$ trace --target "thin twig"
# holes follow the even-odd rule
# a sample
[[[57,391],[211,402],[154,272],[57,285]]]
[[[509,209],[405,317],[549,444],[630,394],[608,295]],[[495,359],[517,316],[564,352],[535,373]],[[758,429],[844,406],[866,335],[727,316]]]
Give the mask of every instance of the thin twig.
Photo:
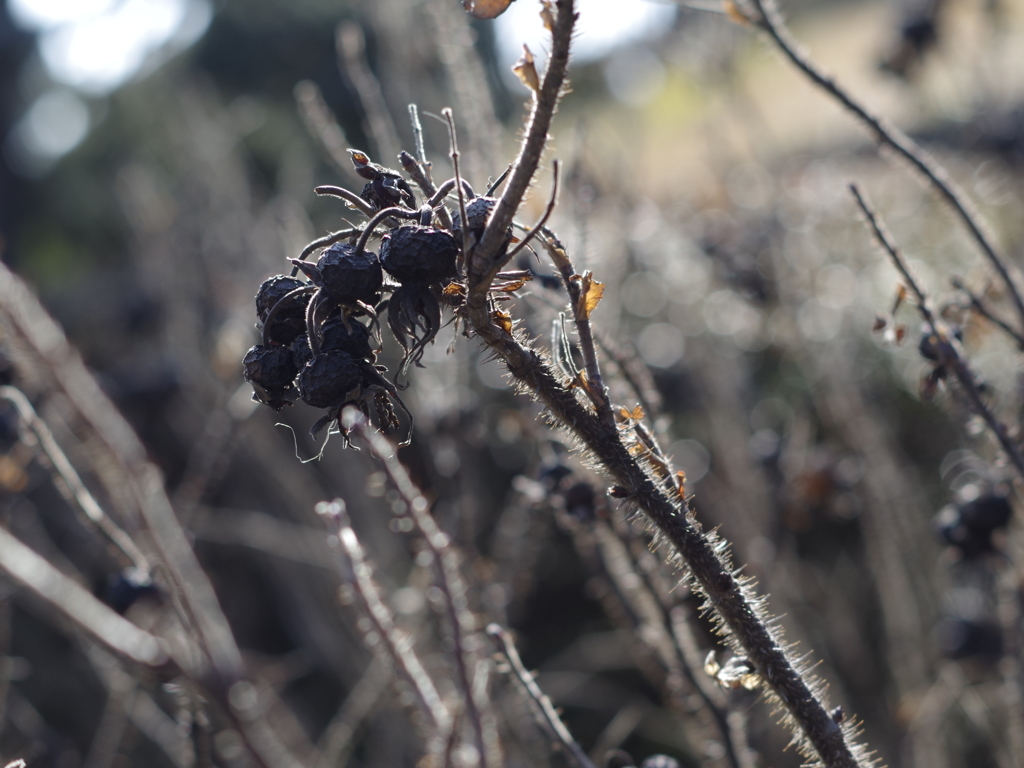
[[[320,196],[331,196],[343,199],[349,203],[355,208],[363,213],[368,217],[372,217],[375,212],[374,208],[368,202],[358,195],[344,188],[332,185],[322,185],[314,188],[314,192]]]
[[[929,333],[934,334],[939,361],[953,372],[975,411],[979,413],[1000,444],[1020,476],[1024,480],[1024,455],[1010,436],[1008,428],[998,420],[986,403],[977,385],[977,379],[969,367],[958,342],[946,324],[933,313],[928,305],[927,295],[915,280],[898,247],[872,207],[868,204],[856,184],[851,184],[849,188],[877,241],[889,257],[916,299],[919,312],[927,325]]]
[[[436,687],[409,642],[396,627],[392,613],[381,599],[379,589],[374,578],[373,568],[367,560],[362,546],[351,524],[343,502],[339,499],[332,502],[318,505],[317,510],[333,536],[330,542],[337,558],[343,578],[350,585],[363,613],[370,621],[379,640],[374,649],[383,648],[399,676],[407,683],[423,713],[430,719],[433,729],[442,734],[448,734],[453,724],[452,717]]]
[[[993,314],[979,297],[966,286],[960,278],[954,277],[951,281],[953,287],[965,294],[970,302],[972,309],[978,314],[983,316],[1010,336],[1015,342],[1020,350],[1024,350],[1024,335],[1018,332],[1007,323]]]
[[[38,416],[28,400],[20,390],[10,386],[2,386],[0,390],[0,398],[8,401],[18,411],[23,425],[34,436],[39,448],[48,459],[63,485],[62,489],[90,522],[96,526],[121,552],[129,564],[145,574],[151,573],[151,566],[146,557],[122,528],[107,514],[84,484],[46,425]]]
[[[592,400],[602,421],[606,426],[614,427],[614,417],[608,392],[603,380],[599,364],[587,307],[585,299],[582,295],[581,281],[562,243],[551,230],[543,227],[543,242],[562,279],[564,287],[569,295],[572,312],[579,339],[580,350],[584,360],[587,378],[584,388]]]
[[[1002,254],[994,242],[983,219],[967,196],[939,163],[910,137],[870,112],[831,78],[822,73],[792,36],[781,17],[774,0],[749,0],[761,17],[750,20],[766,33],[793,64],[808,78],[838,101],[852,114],[870,129],[878,141],[891,147],[911,164],[954,210],[989,262],[999,275],[1014,303],[1022,329],[1024,329],[1024,302]]]
[[[0,570],[27,589],[112,652],[135,663],[150,667],[159,667],[173,663],[169,650],[163,641],[124,618],[102,603],[78,583],[58,570],[44,558],[23,543],[4,528],[0,528]]]
[[[502,626],[492,622],[485,631],[497,642],[499,652],[505,657],[516,679],[524,690],[540,721],[551,736],[557,740],[557,745],[562,748],[578,768],[597,768],[562,722],[550,700],[540,689],[532,675],[523,664],[510,634]]]
[[[351,144],[324,100],[320,88],[312,81],[306,80],[300,82],[295,86],[294,93],[300,114],[308,132],[320,143],[334,167],[345,177],[356,177],[345,149]]]
[[[458,148],[453,112],[450,108],[446,108],[441,112],[448,126],[450,146],[450,156],[453,164],[454,180],[458,198],[462,244],[458,259],[458,268],[461,274],[463,269],[468,269],[470,255],[469,236],[469,225],[465,197],[460,170],[460,154]],[[438,191],[432,200],[440,195],[447,185],[447,181]]]
[[[560,164],[557,160],[553,162],[552,177],[552,188],[547,205],[539,221],[526,234],[512,251],[507,254],[507,261],[513,260],[521,251],[525,249],[537,234],[543,230],[555,207],[557,200],[559,185],[559,176]]]
[[[353,85],[366,117],[366,133],[374,141],[378,155],[394,159],[401,145],[395,124],[385,101],[380,82],[371,70],[366,59],[365,39],[361,27],[352,21],[338,25],[335,37],[340,69],[343,77],[347,77]]]
[[[475,623],[467,601],[466,588],[460,573],[458,559],[447,535],[441,531],[429,510],[429,505],[395,455],[394,448],[382,434],[367,427],[366,417],[357,409],[349,406],[342,414],[343,426],[366,440],[370,454],[380,462],[391,484],[397,491],[405,506],[405,510],[434,560],[440,590],[453,640],[455,665],[459,686],[465,698],[465,711],[473,731],[482,766],[491,765],[497,747],[495,734],[485,732],[493,729],[494,718],[485,691],[479,691],[472,674],[476,661],[471,639],[477,633]]]
[[[297,258],[300,261],[305,261],[314,253],[318,250],[329,246],[348,238],[361,234],[361,230],[356,228],[350,228],[342,230],[336,231],[312,241],[302,250]]]

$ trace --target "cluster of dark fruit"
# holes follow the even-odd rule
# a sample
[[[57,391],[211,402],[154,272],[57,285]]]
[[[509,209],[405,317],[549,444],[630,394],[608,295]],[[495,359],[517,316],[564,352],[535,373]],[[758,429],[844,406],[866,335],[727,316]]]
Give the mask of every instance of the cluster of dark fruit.
[[[450,230],[434,224],[434,219],[451,220],[443,201],[455,186],[454,180],[443,184],[432,198],[414,210],[415,194],[398,172],[372,163],[364,153],[349,149],[357,172],[368,181],[360,194],[367,208],[375,212],[360,233],[327,244],[315,264],[294,258],[292,275],[276,275],[263,282],[255,298],[262,341],[247,352],[243,362],[245,380],[253,385],[254,399],[278,411],[298,399],[327,413],[310,430],[314,435],[327,426],[340,426],[340,412],[347,405],[355,405],[369,417],[372,405],[378,424],[386,431],[400,426],[394,404],[406,415],[411,429],[411,416],[398,394],[398,380],[407,376],[410,365],[419,365],[426,347],[440,330],[442,304],[457,305],[463,295],[458,283],[463,238],[458,213]],[[463,181],[469,239],[479,239],[496,200],[490,197],[477,197]],[[379,319],[386,309],[387,324],[404,353],[393,383],[376,359],[382,348]],[[379,256],[366,247],[379,226],[387,229],[380,237]]]
[[[989,492],[968,500],[944,507],[936,516],[935,521],[936,530],[943,541],[957,550],[963,558],[969,559],[994,550],[993,533],[1008,526],[1012,516],[1012,507],[1006,495],[1000,492]]]

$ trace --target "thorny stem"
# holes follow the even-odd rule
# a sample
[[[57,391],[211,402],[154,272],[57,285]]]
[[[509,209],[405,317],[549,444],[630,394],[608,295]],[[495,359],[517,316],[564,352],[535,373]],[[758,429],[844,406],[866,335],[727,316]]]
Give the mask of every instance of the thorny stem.
[[[529,124],[512,176],[492,216],[471,265],[466,306],[467,322],[487,346],[503,360],[509,372],[525,390],[548,407],[552,420],[575,435],[635,504],[672,544],[706,601],[706,609],[714,613],[736,648],[745,654],[789,716],[802,750],[808,756],[816,755],[827,768],[853,768],[859,764],[846,741],[843,728],[833,720],[781,646],[777,631],[770,630],[762,604],[745,583],[735,578],[724,560],[723,544],[702,531],[682,499],[669,497],[638,458],[632,455],[614,426],[583,406],[572,389],[567,389],[542,357],[495,324],[489,314],[486,297],[491,280],[504,263],[498,255],[506,231],[538,165],[548,138],[547,134],[564,82],[575,15],[572,0],[557,0],[557,15],[552,30],[552,51],[540,90],[535,93]]]
[[[435,562],[439,588],[444,597],[444,604],[453,638],[456,673],[459,679],[459,689],[464,692],[466,711],[475,739],[482,766],[487,767],[496,746],[496,740],[493,736],[493,719],[486,696],[480,696],[471,671],[477,661],[470,647],[472,636],[476,634],[473,617],[467,602],[466,589],[459,571],[459,565],[448,537],[438,526],[428,509],[427,502],[394,454],[394,449],[380,433],[367,427],[366,419],[357,409],[349,407],[342,413],[344,429],[357,433],[367,441],[370,453],[380,462],[391,484],[397,491],[405,505],[405,512],[412,521]],[[490,721],[492,734],[488,737],[485,720]]]
[[[918,309],[929,330],[936,337],[939,360],[952,371],[966,394],[974,410],[979,413],[1000,444],[1020,476],[1024,479],[1024,456],[1010,436],[1007,427],[997,419],[978,389],[976,376],[970,369],[957,341],[944,322],[936,317],[928,305],[927,296],[915,280],[893,239],[870,205],[866,202],[857,185],[851,184],[849,188],[878,243],[887,254],[917,300]]]
[[[804,736],[798,741],[807,756],[816,754],[828,768],[854,768],[859,765],[844,737],[843,729],[829,715],[824,705],[792,662],[777,631],[769,627],[761,599],[733,575],[724,558],[724,542],[704,533],[680,498],[670,498],[622,441],[615,427],[609,427],[580,403],[574,392],[563,385],[551,367],[538,354],[491,322],[485,307],[468,309],[468,317],[476,333],[503,361],[520,386],[548,407],[553,422],[572,432],[631,500],[671,543],[705,600],[705,609],[713,613],[737,650],[745,654],[792,720],[792,726]]]
[[[469,270],[467,304],[472,307],[486,307],[489,284],[507,261],[500,253],[505,241],[505,235],[532,180],[548,141],[548,133],[566,78],[572,32],[577,17],[573,0],[556,0],[557,12],[553,27],[551,52],[540,89],[534,92],[530,117],[520,152],[513,164],[513,171],[501,197],[495,206],[487,226],[476,248]]]
[[[533,676],[524,666],[509,632],[496,623],[491,623],[485,631],[495,640],[499,647],[500,652],[508,662],[512,672],[526,694],[543,725],[558,742],[578,768],[597,768],[562,722],[550,700],[538,686]]]
[[[369,620],[380,641],[376,647],[383,646],[397,673],[409,686],[420,708],[431,721],[438,732],[448,734],[452,726],[452,718],[433,682],[409,643],[395,625],[390,611],[381,600],[371,565],[367,561],[361,544],[353,529],[343,502],[339,499],[332,502],[319,504],[316,509],[333,535],[331,543],[338,558],[343,578],[351,586],[363,613]]]
[[[912,139],[901,131],[870,112],[851,96],[830,77],[823,74],[791,35],[780,14],[774,0],[749,0],[761,17],[749,20],[766,33],[793,64],[815,84],[827,92],[872,131],[878,141],[891,147],[911,164],[954,210],[987,259],[999,275],[1014,303],[1022,329],[1024,329],[1024,301],[1002,255],[993,241],[987,226],[969,199],[938,162]]]
[[[342,187],[330,185],[322,185],[313,189],[317,195],[338,197],[345,200],[358,210],[368,217],[374,216],[374,208],[365,200],[360,196]]]

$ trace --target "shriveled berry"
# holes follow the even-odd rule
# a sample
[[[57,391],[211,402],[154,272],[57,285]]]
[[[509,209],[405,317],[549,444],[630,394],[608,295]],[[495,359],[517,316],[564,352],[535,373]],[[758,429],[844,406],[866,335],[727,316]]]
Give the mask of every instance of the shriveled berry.
[[[380,259],[384,269],[401,283],[432,284],[438,283],[456,275],[456,260],[459,250],[459,243],[449,231],[418,225],[402,225],[392,230],[382,238]]]
[[[322,329],[321,351],[327,351],[340,350],[349,353],[353,358],[367,360],[374,357],[374,351],[371,342],[371,335],[368,328],[356,320],[349,318],[345,321],[339,316],[335,316],[323,324]]]
[[[325,250],[320,257],[317,264],[324,289],[332,299],[342,303],[351,303],[362,301],[368,304],[376,303],[383,281],[381,266],[376,254],[365,250],[357,255],[355,246],[344,243],[338,243]]]
[[[466,212],[469,225],[469,231],[479,236],[485,228],[490,213],[498,202],[496,198],[484,196],[479,196],[466,203]],[[453,229],[456,233],[461,231],[461,214],[456,210],[453,221]]]
[[[291,350],[287,347],[256,345],[249,350],[243,359],[244,379],[254,386],[254,399],[271,407],[278,411],[295,399],[293,383],[298,370],[292,358]]]
[[[359,301],[372,305],[378,301],[383,281],[381,266],[376,254],[368,251],[357,253],[355,246],[345,243],[337,243],[325,250],[315,265],[293,259],[292,263],[306,275],[314,284],[322,289],[324,299],[335,303],[352,305]]]
[[[1008,499],[1004,494],[990,493],[978,497],[959,506],[959,515],[964,524],[979,532],[990,532],[1007,526],[1013,514],[1012,508]]]
[[[349,353],[339,350],[334,350],[316,355],[301,371],[297,381],[299,394],[302,400],[309,405],[318,408],[332,408],[343,404],[353,391],[359,388],[363,376],[356,360]]]
[[[278,275],[267,279],[261,286],[256,298],[257,313],[261,323],[265,325],[264,338],[271,344],[289,346],[298,335],[305,330],[305,314],[312,290],[281,302],[286,296],[295,290],[306,286],[304,282],[288,276]],[[270,316],[276,305],[278,309]]]
[[[284,275],[276,275],[269,278],[262,283],[255,298],[257,313],[261,322],[265,321],[268,314],[277,302],[292,291],[306,284],[296,278]],[[302,311],[304,312],[304,302]]]
[[[928,325],[922,327],[921,336],[918,346],[919,353],[927,360],[934,362],[940,362],[940,341],[936,334],[930,332]],[[962,342],[963,338],[963,330],[957,325],[951,325],[950,327],[956,339]]]
[[[310,347],[307,334],[303,333],[297,337],[290,347],[292,358],[297,370],[301,371],[304,366],[313,358],[313,353]]]

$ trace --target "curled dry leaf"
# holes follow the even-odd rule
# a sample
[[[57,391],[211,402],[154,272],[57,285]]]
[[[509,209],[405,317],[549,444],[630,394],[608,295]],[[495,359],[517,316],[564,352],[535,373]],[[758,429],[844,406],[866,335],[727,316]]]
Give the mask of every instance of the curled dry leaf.
[[[495,18],[505,12],[514,0],[463,0],[463,8],[475,18],[483,20],[491,19]]]
[[[540,80],[535,65],[534,59],[532,53],[524,43],[523,48],[523,54],[513,67],[513,71],[522,82],[535,93],[540,90]]]
[[[577,312],[578,317],[582,319],[587,319],[598,304],[603,296],[605,285],[593,279],[592,273],[588,271],[581,278],[581,288]]]
[[[494,321],[502,330],[511,335],[513,328],[512,318],[510,313],[499,310],[495,310],[492,314],[492,318]]]
[[[553,3],[551,0],[542,0],[541,5],[541,10],[540,14],[544,26],[549,32],[553,32],[555,21],[555,11]]]

